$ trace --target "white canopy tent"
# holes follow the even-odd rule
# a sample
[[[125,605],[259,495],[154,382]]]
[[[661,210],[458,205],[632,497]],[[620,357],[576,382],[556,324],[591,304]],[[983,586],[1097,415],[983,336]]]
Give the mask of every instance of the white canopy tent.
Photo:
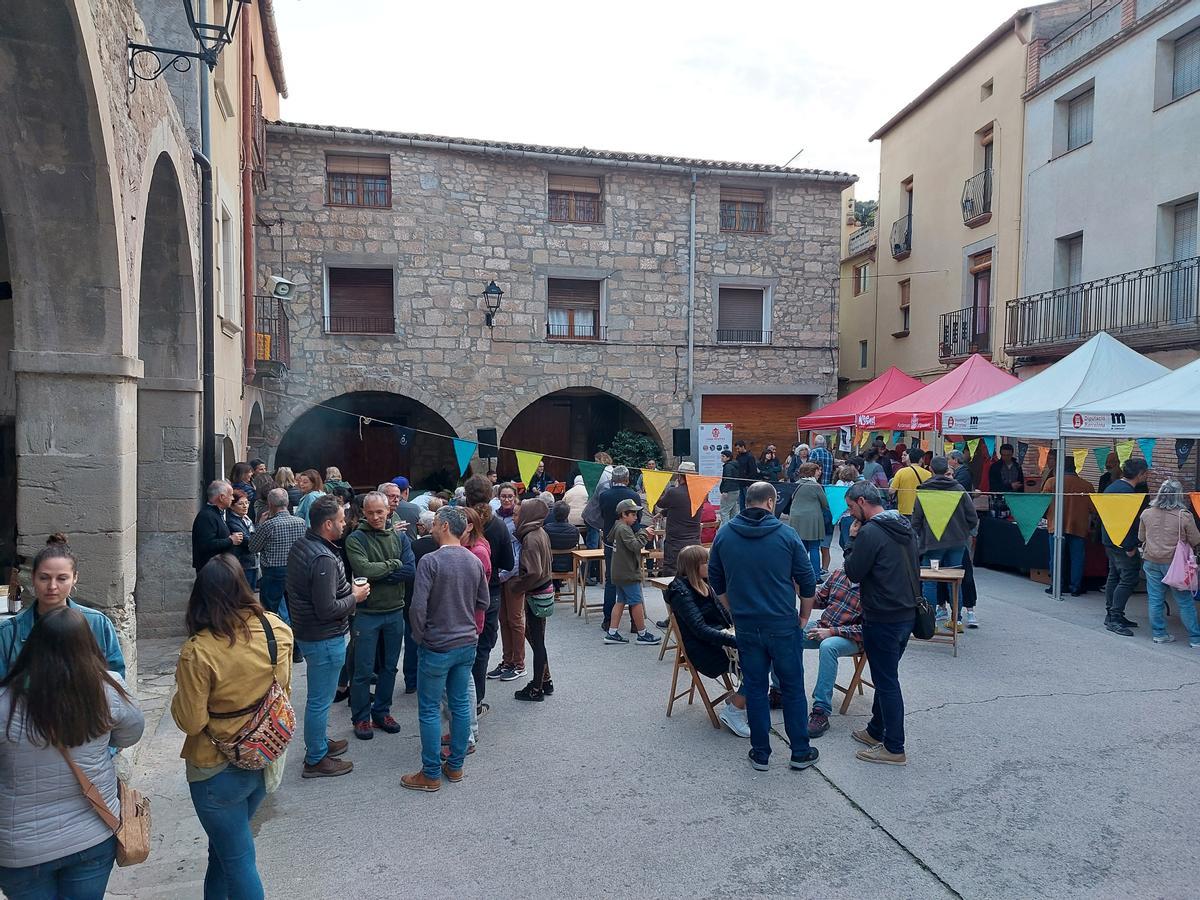
[[[1101,332],[1060,361],[1014,387],[974,404],[943,413],[943,431],[952,434],[1019,436],[1029,438],[1056,439],[1069,431],[1069,418],[1060,433],[1060,417],[1064,409],[1089,403],[1111,395],[1114,391],[1141,385],[1167,374],[1170,370],[1131,349],[1105,332]]]
[[[1066,452],[1065,434],[1071,431],[1068,408],[1098,402],[1103,406],[1115,389],[1146,389],[1171,374],[1170,370],[1138,353],[1104,332],[1100,332],[1063,359],[1032,377],[1001,393],[974,404],[944,413],[943,426],[948,433],[970,435],[990,434],[1054,440],[1056,445],[1054,519],[1054,572],[1061,572],[1064,463]],[[1061,599],[1061,577],[1052,578],[1054,598]],[[1193,380],[1194,389],[1200,386],[1200,380]]]
[[[1136,386],[1128,386],[1119,392],[1089,403],[1073,404],[1063,409],[1060,416],[1062,435],[1121,437],[1130,438],[1168,436],[1179,438],[1200,438],[1200,359],[1175,370],[1170,370],[1155,380]]]

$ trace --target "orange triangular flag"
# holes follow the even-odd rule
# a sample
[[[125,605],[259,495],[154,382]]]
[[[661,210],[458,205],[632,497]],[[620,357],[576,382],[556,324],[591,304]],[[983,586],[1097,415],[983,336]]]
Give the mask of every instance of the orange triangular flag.
[[[708,476],[692,474],[686,474],[685,477],[691,505],[691,511],[694,516],[698,511],[711,490],[722,480],[720,476]]]
[[[1037,447],[1038,459],[1038,463],[1039,469],[1044,469],[1047,463],[1049,455],[1049,447]]]
[[[1139,513],[1146,495],[1139,493],[1121,493],[1107,494],[1090,494],[1091,499],[1101,519],[1102,524],[1110,539],[1115,543],[1122,544]]]
[[[1199,517],[1200,515],[1200,492],[1191,492],[1189,495],[1194,509]]]

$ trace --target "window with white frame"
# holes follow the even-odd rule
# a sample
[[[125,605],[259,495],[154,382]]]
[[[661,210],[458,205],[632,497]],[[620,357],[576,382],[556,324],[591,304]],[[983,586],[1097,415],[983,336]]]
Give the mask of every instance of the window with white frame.
[[[868,340],[861,340],[859,343],[859,369],[865,369],[868,367]]]
[[[763,344],[770,342],[770,332],[766,324],[766,290],[761,287],[751,287],[721,286],[718,293],[716,338],[718,343],[740,343]]]
[[[238,294],[238,281],[237,277],[238,265],[233,217],[223,203],[220,208],[219,230],[220,246],[220,257],[218,261],[218,282],[221,293],[221,315],[228,323],[237,324],[239,320],[240,304]]]

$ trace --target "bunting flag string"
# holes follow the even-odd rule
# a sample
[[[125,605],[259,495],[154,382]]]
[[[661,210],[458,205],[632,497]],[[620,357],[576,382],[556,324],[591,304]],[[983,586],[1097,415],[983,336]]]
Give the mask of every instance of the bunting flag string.
[[[477,447],[477,443],[472,441],[456,438],[453,441],[454,450],[460,470],[460,475],[465,476],[470,462],[476,451]]]
[[[1108,447],[1095,447],[1092,451],[1096,459],[1098,471],[1102,474],[1106,469],[1106,463],[1108,454],[1113,451]]]
[[[966,443],[968,454],[968,460],[972,460],[976,453],[981,439],[973,439],[967,440]]]
[[[986,436],[982,438],[984,443],[989,459],[994,456],[997,443],[997,438],[994,436]],[[1021,455],[1023,461],[1024,452]]]
[[[1088,449],[1075,449],[1072,453],[1075,463],[1076,473],[1080,473],[1086,464],[1088,453]]]
[[[1115,450],[1117,454],[1119,463],[1122,465],[1131,457],[1134,447],[1134,440],[1129,440],[1117,443]]]
[[[1140,438],[1137,442],[1144,458],[1148,464],[1152,464],[1153,453],[1157,442],[1157,438]]]
[[[524,485],[528,488],[536,472],[537,466],[542,460],[544,454],[521,450],[514,451],[517,462],[519,474]]]
[[[1090,494],[1091,500],[1101,519],[1104,529],[1115,543],[1123,542],[1140,511],[1147,496],[1139,493],[1126,494],[1118,493],[1116,494]]]
[[[721,481],[721,476],[706,476],[688,473],[685,478],[691,504],[691,513],[695,515],[712,489]]]
[[[587,492],[590,496],[594,494],[605,469],[604,464],[591,461],[579,461],[578,464]]]
[[[925,520],[936,540],[940,540],[950,519],[965,496],[963,491],[940,490],[917,490],[916,495],[916,501],[920,506],[923,512]]]
[[[1030,541],[1036,531],[1038,524],[1045,515],[1054,495],[1050,493],[1013,493],[1004,493],[1004,498],[1026,543]]]
[[[674,472],[647,469],[642,471],[642,482],[646,500],[646,510],[652,511],[666,486],[672,479]]]

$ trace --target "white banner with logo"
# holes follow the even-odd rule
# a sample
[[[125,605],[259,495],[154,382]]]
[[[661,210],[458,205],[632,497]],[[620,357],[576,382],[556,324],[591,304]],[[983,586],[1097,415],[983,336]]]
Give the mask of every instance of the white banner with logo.
[[[714,424],[701,424],[698,429],[698,474],[716,476],[721,476],[723,467],[720,455],[722,450],[732,451],[732,439],[733,427],[731,423],[718,423]],[[719,506],[720,500],[719,484],[710,491],[709,501]]]

